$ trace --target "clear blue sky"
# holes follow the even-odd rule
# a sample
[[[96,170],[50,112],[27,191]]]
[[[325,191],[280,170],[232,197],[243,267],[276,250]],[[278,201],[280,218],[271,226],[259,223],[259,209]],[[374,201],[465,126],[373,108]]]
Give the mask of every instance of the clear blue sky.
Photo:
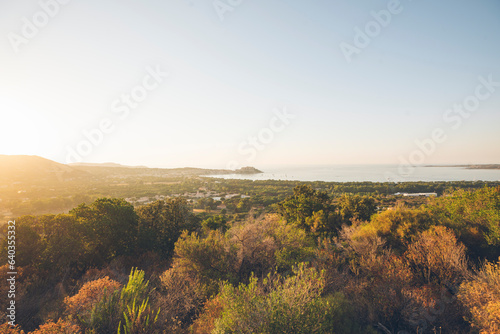
[[[67,162],[69,152],[75,152],[85,162],[116,162],[130,165],[224,167],[228,164],[262,166],[281,164],[396,164],[421,150],[415,142],[429,139],[436,128],[441,129],[447,138],[417,162],[426,163],[500,163],[500,85],[482,88],[479,76],[500,83],[500,2],[496,0],[464,1],[401,0],[396,13],[392,13],[388,24],[377,23],[371,13],[387,9],[392,1],[222,0],[218,3],[233,3],[232,10],[218,13],[212,0],[106,0],[72,0],[65,4],[50,0],[3,0],[0,4],[0,154],[34,154],[61,162]],[[156,67],[170,75],[157,85],[153,78],[146,79],[154,88],[125,116],[121,94],[131,94]],[[348,62],[340,46],[345,43],[355,46],[356,29],[376,28],[367,44]],[[478,89],[484,97],[467,118],[447,109],[471,100]],[[98,128],[103,119],[109,131],[90,142],[82,132]],[[276,108],[295,116],[284,122],[275,119]],[[26,27],[27,21],[38,24],[36,33]],[[122,106],[122,113],[112,108]]]

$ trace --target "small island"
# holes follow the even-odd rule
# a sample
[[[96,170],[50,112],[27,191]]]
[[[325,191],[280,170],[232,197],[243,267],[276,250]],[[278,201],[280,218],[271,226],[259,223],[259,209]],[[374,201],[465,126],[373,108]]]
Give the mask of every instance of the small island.
[[[480,165],[469,165],[463,166],[467,169],[500,169],[500,165],[498,164],[482,164]]]
[[[248,167],[243,167],[234,171],[235,174],[256,174],[263,173],[263,172],[253,167],[252,167],[246,166]]]
[[[500,169],[500,164],[472,164],[468,165],[428,165],[424,167],[453,167],[469,169],[476,169],[489,170],[493,170]]]

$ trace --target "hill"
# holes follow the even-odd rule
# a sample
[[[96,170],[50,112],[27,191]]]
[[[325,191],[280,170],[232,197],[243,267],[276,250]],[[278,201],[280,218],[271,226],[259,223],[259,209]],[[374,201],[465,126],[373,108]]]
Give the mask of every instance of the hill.
[[[48,182],[59,182],[78,179],[82,181],[99,178],[136,177],[176,177],[229,174],[234,173],[260,173],[262,172],[252,167],[245,167],[235,171],[223,169],[207,169],[187,167],[181,168],[150,168],[142,166],[127,166],[114,163],[78,163],[66,165],[47,159],[38,156],[18,155],[0,155],[0,181],[5,184],[22,183],[34,185],[39,184],[44,184]]]
[[[149,168],[146,166],[129,166],[111,162],[101,163],[85,163],[81,162],[79,163],[72,163],[68,164],[69,166],[82,167],[115,167],[134,168]]]
[[[70,166],[37,156],[21,155],[0,155],[0,181],[5,184],[20,183],[33,183],[60,182],[85,177],[89,175],[86,172]]]

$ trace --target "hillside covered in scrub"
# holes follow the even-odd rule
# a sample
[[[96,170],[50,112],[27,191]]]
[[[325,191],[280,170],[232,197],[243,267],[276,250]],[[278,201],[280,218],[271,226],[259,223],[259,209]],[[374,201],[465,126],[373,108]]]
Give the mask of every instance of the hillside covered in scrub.
[[[0,333],[208,333],[395,333],[403,331],[410,333],[498,333],[500,321],[500,284],[500,188],[483,188],[475,190],[457,190],[410,207],[400,203],[383,210],[377,209],[375,198],[369,196],[346,194],[336,198],[309,185],[300,185],[293,188],[293,193],[260,214],[249,213],[241,220],[227,214],[196,215],[185,198],[170,198],[135,207],[122,199],[102,198],[76,207],[68,213],[19,217],[15,219],[18,277],[16,298],[18,327],[3,326]],[[7,238],[2,243],[2,276],[7,274]],[[5,312],[8,300],[6,291],[0,293],[1,311]],[[7,225],[1,233],[7,236]]]

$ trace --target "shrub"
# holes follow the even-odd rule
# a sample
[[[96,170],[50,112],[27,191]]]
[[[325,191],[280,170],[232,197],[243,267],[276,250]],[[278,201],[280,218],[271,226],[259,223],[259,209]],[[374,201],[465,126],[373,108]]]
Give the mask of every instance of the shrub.
[[[50,321],[42,325],[36,330],[29,334],[80,334],[81,332],[79,327],[66,320],[59,319],[57,322]]]
[[[176,257],[174,261],[174,266],[185,272],[198,278],[202,284],[207,284],[215,293],[218,286],[218,281],[223,280],[236,281],[236,248],[224,236],[220,231],[210,231],[206,237],[201,237],[196,233],[188,234],[186,230],[177,241],[175,249]]]
[[[313,243],[305,231],[293,225],[289,225],[277,215],[268,215],[261,219],[253,221],[248,221],[243,224],[232,227],[228,232],[227,235],[231,242],[237,248],[238,272],[239,281],[247,281],[252,272],[257,276],[264,276],[273,270],[278,267],[280,271],[290,271],[292,267],[298,263],[312,258],[314,252]]]
[[[197,334],[211,334],[211,333],[215,326],[215,322],[221,315],[224,308],[221,303],[221,299],[219,295],[218,295],[206,302],[204,306],[201,314],[191,327],[191,332]]]
[[[154,328],[160,312],[160,309],[153,311],[149,304],[149,298],[146,297],[148,290],[149,281],[144,281],[144,271],[132,268],[127,285],[121,290],[120,299],[120,311],[124,319],[118,324],[118,334],[122,333],[127,334],[151,333],[155,333],[158,331]]]
[[[494,188],[486,187],[482,189],[473,191],[463,190],[458,190],[445,196],[434,199],[428,207],[437,218],[445,225],[454,230],[460,239],[474,256],[488,257],[494,259],[500,255],[500,187]]]
[[[457,284],[463,280],[468,274],[467,261],[465,253],[465,247],[462,243],[458,243],[456,238],[453,232],[445,227],[441,226],[435,226],[430,229],[421,233],[414,242],[410,244],[406,253],[406,257],[413,268],[420,274],[427,284],[436,281],[439,285],[448,282],[451,284]]]
[[[66,297],[64,301],[68,313],[74,317],[85,317],[93,308],[97,304],[103,299],[110,296],[117,290],[121,288],[121,284],[119,282],[112,280],[107,276],[106,277],[85,283],[76,295],[70,297]]]
[[[340,237],[334,242],[324,239],[320,244],[316,263],[321,267],[326,267],[329,291],[342,291],[351,302],[358,315],[358,323],[382,323],[393,331],[402,329],[401,325],[404,321],[402,314],[408,303],[408,299],[405,295],[405,290],[411,285],[413,278],[412,272],[406,263],[389,249],[385,249],[385,240],[375,234],[359,235],[359,230],[364,226],[358,221],[353,221],[352,226],[344,226],[340,232]],[[327,266],[332,263],[333,268]]]
[[[398,207],[391,210],[387,210],[373,216],[372,220],[368,223],[363,225],[352,238],[367,236],[378,236],[383,238],[392,249],[399,253],[403,253],[406,249],[406,245],[410,242],[421,232],[429,228],[430,226],[435,224],[435,220],[431,214],[427,211],[422,209],[410,209],[403,207]]]
[[[322,297],[324,282],[323,274],[318,272],[313,268],[307,268],[303,263],[293,269],[294,275],[286,278],[278,274],[270,275],[260,283],[256,277],[252,277],[248,285],[242,284],[236,288],[229,284],[224,284],[215,302],[205,308],[205,312],[192,328],[197,333],[207,333],[211,326],[210,317],[206,314],[211,311],[214,317],[219,316],[213,323],[212,333],[324,333],[361,333],[360,329],[353,326],[350,321],[348,304],[341,294]]]
[[[149,298],[147,298],[140,303],[134,298],[130,306],[128,304],[126,309],[123,313],[124,318],[123,325],[121,320],[118,327],[118,334],[122,333],[127,334],[152,333],[156,333],[158,332],[154,327],[156,322],[157,322],[160,311],[160,309],[157,310],[156,314],[152,311],[149,305]]]
[[[65,299],[68,312],[74,317],[76,317],[80,326],[85,332],[108,333],[115,333],[119,327],[127,333],[154,333],[153,327],[160,311],[154,312],[149,305],[149,299],[145,297],[149,291],[149,282],[144,280],[144,272],[133,268],[131,271],[127,285],[121,289],[119,283],[111,280],[107,277],[86,283],[84,285],[77,295]],[[121,324],[122,319],[124,322],[123,328]],[[143,328],[146,332],[142,332]]]
[[[16,326],[11,326],[10,324],[6,323],[4,323],[4,324],[0,326],[0,334],[24,334],[25,332],[20,329],[19,328],[16,324]]]
[[[190,324],[197,311],[208,297],[206,285],[203,285],[197,277],[185,271],[180,267],[174,267],[164,272],[160,277],[162,288],[162,292],[158,297],[158,302],[162,310],[159,321],[163,323],[164,327],[171,332],[178,332],[181,324]]]
[[[481,334],[491,334],[500,332],[500,258],[497,264],[486,262],[480,271],[469,281],[464,282],[460,287],[458,298],[460,302],[464,305],[468,312],[468,319],[476,329],[477,328]]]

